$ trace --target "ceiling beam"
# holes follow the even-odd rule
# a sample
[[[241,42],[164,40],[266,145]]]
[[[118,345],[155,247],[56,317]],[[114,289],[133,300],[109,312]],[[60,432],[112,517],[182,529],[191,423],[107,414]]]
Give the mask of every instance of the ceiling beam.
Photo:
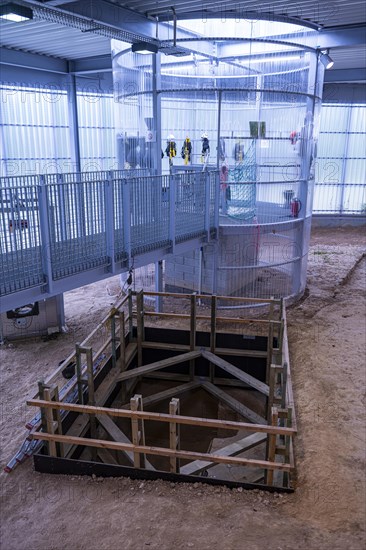
[[[28,52],[1,47],[0,50],[0,64],[20,67],[44,71],[52,73],[64,74],[68,74],[68,64],[67,60],[52,57]]]
[[[331,48],[352,46],[357,45],[361,45],[366,43],[366,24],[360,24],[360,25],[348,27],[336,28],[329,30],[322,30],[319,34],[318,43],[318,47],[326,49]]]
[[[362,82],[366,81],[366,68],[351,68],[349,69],[333,69],[325,71],[324,83],[343,83]]]
[[[77,60],[71,60],[69,63],[69,70],[71,74],[76,74],[76,75],[93,73],[112,72],[112,63],[110,55],[95,56],[97,57],[84,58]]]

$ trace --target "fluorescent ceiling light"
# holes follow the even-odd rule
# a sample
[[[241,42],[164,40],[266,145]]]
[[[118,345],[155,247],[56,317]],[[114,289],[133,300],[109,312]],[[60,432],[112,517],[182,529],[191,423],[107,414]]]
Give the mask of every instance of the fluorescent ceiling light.
[[[158,47],[156,44],[145,42],[140,42],[132,44],[132,52],[142,54],[150,54],[157,53],[158,51]]]
[[[0,18],[14,22],[21,22],[33,19],[33,13],[31,9],[27,7],[18,5],[14,3],[8,3],[6,4],[0,5]]]

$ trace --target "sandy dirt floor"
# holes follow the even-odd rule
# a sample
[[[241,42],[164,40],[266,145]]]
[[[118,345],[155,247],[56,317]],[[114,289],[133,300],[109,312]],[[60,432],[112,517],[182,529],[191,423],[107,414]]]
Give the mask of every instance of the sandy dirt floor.
[[[185,484],[175,484],[161,481],[145,482],[126,479],[94,479],[87,477],[54,476],[35,473],[30,459],[10,474],[1,473],[1,550],[138,550],[148,549],[239,550],[286,549],[327,550],[362,550],[365,546],[365,360],[365,256],[365,237],[360,229],[319,229],[313,232],[309,260],[308,288],[302,301],[288,309],[288,325],[291,363],[299,431],[296,448],[298,474],[297,491],[289,495]],[[37,339],[4,345],[0,350],[1,378],[1,465],[5,464],[18,449],[25,435],[24,422],[33,416],[23,404],[36,391],[35,382],[53,371],[59,362],[67,356],[75,343],[82,340],[96,325],[114,302],[118,281],[109,280],[70,292],[65,296],[65,308],[69,332],[49,341]]]

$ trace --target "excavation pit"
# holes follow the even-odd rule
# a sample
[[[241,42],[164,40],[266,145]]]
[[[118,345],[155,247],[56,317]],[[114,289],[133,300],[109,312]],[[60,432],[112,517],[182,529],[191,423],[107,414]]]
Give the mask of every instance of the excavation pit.
[[[40,407],[40,413],[34,420],[31,435],[38,447],[34,455],[35,469],[40,472],[137,478],[209,483],[238,487],[293,491],[295,470],[293,438],[296,432],[288,354],[285,311],[281,300],[267,300],[268,312],[267,317],[242,318],[220,317],[215,296],[209,298],[210,306],[200,307],[200,295],[180,295],[179,300],[189,299],[189,313],[165,313],[145,310],[143,291],[129,294],[103,321],[47,381],[39,383],[39,393],[27,404]],[[75,360],[77,373],[65,386],[59,377],[66,363]],[[148,326],[148,320],[156,317],[167,326]],[[178,297],[168,293],[158,293],[158,299]],[[183,325],[181,329],[171,328],[174,323]],[[262,334],[253,334],[259,325]],[[243,303],[256,300],[240,298]],[[189,328],[183,326],[188,320]]]

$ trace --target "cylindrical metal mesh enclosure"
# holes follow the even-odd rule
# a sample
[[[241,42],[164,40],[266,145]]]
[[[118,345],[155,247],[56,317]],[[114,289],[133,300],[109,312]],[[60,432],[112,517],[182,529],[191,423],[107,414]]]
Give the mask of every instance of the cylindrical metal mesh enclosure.
[[[164,280],[167,289],[188,289],[223,295],[242,295],[265,298],[274,297],[298,297],[305,290],[307,258],[311,219],[318,121],[324,70],[317,47],[317,31],[290,24],[266,21],[211,20],[204,23],[193,20],[182,21],[186,38],[177,40],[170,49],[163,42],[157,54],[142,55],[116,41],[112,42],[113,68],[117,118],[120,130],[117,136],[118,156],[121,169],[145,168],[153,174],[169,173],[173,179],[176,172],[220,170],[220,227],[218,243],[210,243],[181,257],[166,258]]]

